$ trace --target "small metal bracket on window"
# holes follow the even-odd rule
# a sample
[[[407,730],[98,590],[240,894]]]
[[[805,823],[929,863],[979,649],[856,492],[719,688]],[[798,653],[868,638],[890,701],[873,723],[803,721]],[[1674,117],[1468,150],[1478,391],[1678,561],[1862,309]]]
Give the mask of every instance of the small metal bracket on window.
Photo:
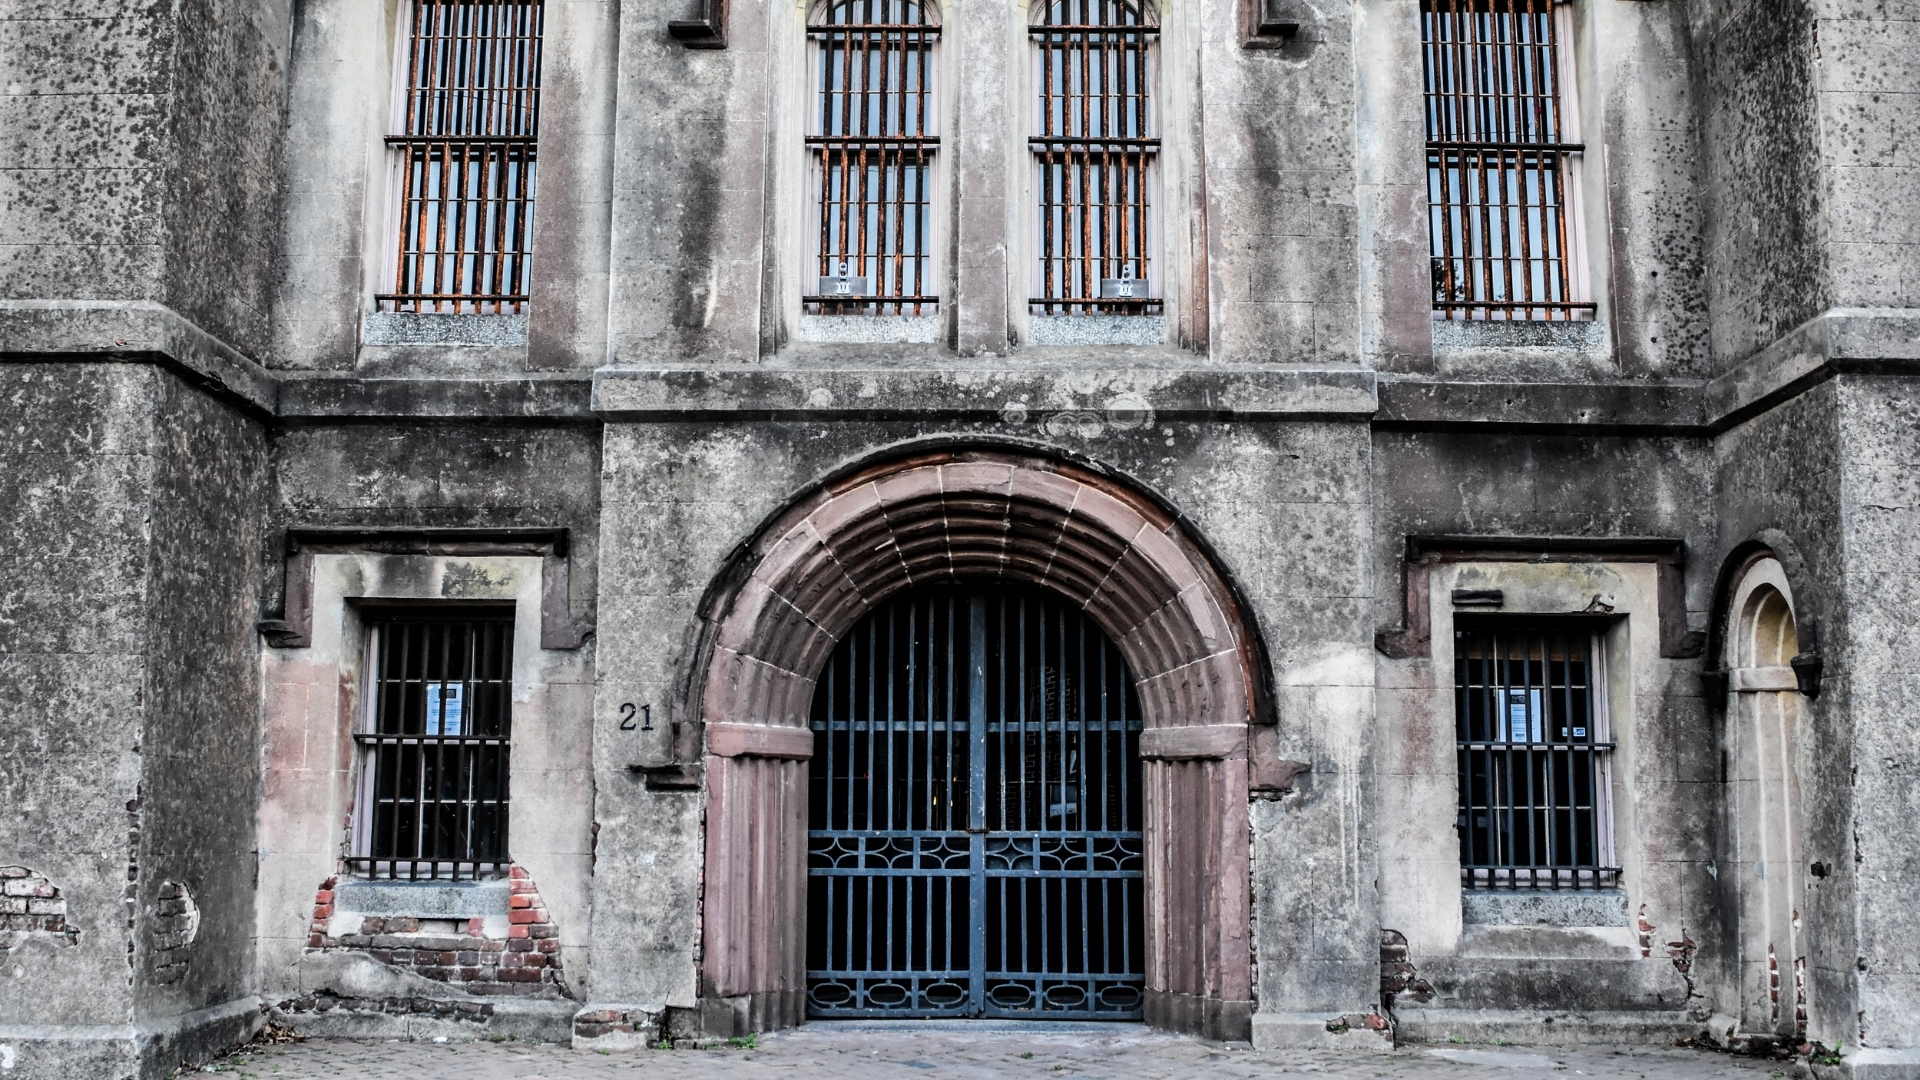
[[[819,278],[819,295],[829,298],[837,297],[868,296],[872,292],[870,278],[852,274],[849,262],[843,261],[839,263],[837,276]]]
[[[1133,266],[1125,266],[1119,278],[1102,278],[1100,282],[1100,296],[1104,299],[1126,299],[1145,298],[1146,292],[1142,287],[1145,283],[1136,279]]]
[[[668,24],[668,34],[689,49],[722,49],[726,47],[725,32],[726,0],[699,0],[696,18],[672,20]]]
[[[1789,660],[1789,665],[1795,677],[1798,692],[1811,699],[1819,696],[1824,660],[1818,652],[1808,652],[1796,655]]]
[[[1453,607],[1476,607],[1499,608],[1504,606],[1504,592],[1500,589],[1453,589],[1451,596]]]
[[[1300,18],[1288,0],[1247,0],[1247,33],[1242,47],[1250,49],[1275,49],[1284,47],[1289,41],[1299,37]]]
[[[628,770],[644,778],[645,788],[650,791],[696,791],[700,788],[701,776],[699,766],[684,764],[650,765],[628,764]]]

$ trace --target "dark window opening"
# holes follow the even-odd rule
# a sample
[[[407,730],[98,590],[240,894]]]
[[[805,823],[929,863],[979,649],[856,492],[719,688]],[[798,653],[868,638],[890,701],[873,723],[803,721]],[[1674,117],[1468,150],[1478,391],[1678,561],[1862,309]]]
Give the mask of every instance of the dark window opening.
[[[536,162],[543,5],[539,0],[413,0],[403,28],[401,74],[405,86],[395,132],[387,140],[395,174],[397,212],[392,291],[376,296],[383,311],[517,314],[528,300]]]
[[[1554,0],[1423,0],[1422,13],[1433,299],[1434,309],[1447,319],[1508,320],[1564,320],[1588,317],[1596,305],[1579,298],[1573,239],[1572,170],[1583,147],[1567,138],[1572,118],[1563,114]]]
[[[1155,46],[1159,31],[1144,0],[1045,0],[1030,27],[1038,91],[1036,132],[1028,142],[1036,164],[1040,295],[1030,298],[1030,311],[1045,314],[1145,314],[1161,310],[1153,287],[1151,186],[1153,168],[1160,146],[1151,112]]]
[[[1611,826],[1609,817],[1610,733],[1605,707],[1602,643],[1591,625],[1462,624],[1455,637],[1457,744],[1459,779],[1458,826],[1463,885],[1469,888],[1535,887],[1593,888],[1617,885],[1619,868],[1611,866]]]
[[[356,855],[348,861],[354,871],[370,876],[415,879],[462,879],[501,875],[507,871],[513,615],[510,609],[467,610],[455,615],[444,609],[416,612],[374,612],[368,619],[372,698],[368,719],[355,737],[361,751],[362,791]]]
[[[815,101],[807,142],[814,156],[813,200],[817,210],[816,260],[802,299],[810,314],[930,314],[939,299],[930,275],[933,162],[938,146],[934,58],[940,29],[929,6],[914,0],[829,0],[807,29],[815,45]]]

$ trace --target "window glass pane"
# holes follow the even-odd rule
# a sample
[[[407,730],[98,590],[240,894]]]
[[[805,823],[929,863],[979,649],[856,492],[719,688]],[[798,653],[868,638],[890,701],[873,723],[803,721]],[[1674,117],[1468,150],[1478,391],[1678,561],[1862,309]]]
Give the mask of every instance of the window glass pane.
[[[933,157],[938,147],[935,57],[939,28],[931,8],[914,0],[831,0],[816,10],[808,31],[814,46],[814,112],[808,139],[814,163],[815,262],[803,287],[807,311],[822,314],[930,314],[938,300],[930,274]]]
[[[383,309],[416,312],[518,312],[526,300],[535,178],[543,4],[537,0],[413,0],[403,26],[401,73],[405,88],[390,146],[398,193],[393,291],[379,296]]]
[[[1157,25],[1144,0],[1049,0],[1038,8],[1029,32],[1034,45],[1037,127],[1029,143],[1035,159],[1038,197],[1038,294],[1029,301],[1034,312],[1141,314],[1160,310],[1152,283],[1151,173],[1159,148],[1151,110]]]
[[[377,614],[369,620],[376,644],[370,651],[375,666],[369,730],[356,737],[367,750],[365,848],[352,861],[357,869],[380,877],[468,877],[505,871],[511,688],[512,614],[475,613],[452,617],[438,613]]]
[[[1432,273],[1434,307],[1448,318],[1518,320],[1566,319],[1584,315],[1594,307],[1574,295],[1569,250],[1569,167],[1581,147],[1565,140],[1553,0],[1423,0],[1422,16]]]
[[[1470,887],[1599,887],[1614,884],[1618,870],[1600,864],[1605,791],[1600,772],[1610,747],[1596,739],[1592,628],[1575,625],[1463,624],[1455,636],[1455,688],[1459,794],[1458,824],[1464,883]]]

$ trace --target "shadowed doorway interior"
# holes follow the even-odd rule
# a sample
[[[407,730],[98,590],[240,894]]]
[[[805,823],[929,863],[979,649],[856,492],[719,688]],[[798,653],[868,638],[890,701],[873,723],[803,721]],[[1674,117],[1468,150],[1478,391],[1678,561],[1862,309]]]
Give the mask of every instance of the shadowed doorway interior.
[[[1141,715],[1131,674],[1114,643],[1077,607],[1043,590],[1003,586],[946,587],[900,593],[865,617],[840,641],[819,680],[810,718],[814,741],[809,804],[807,1010],[810,1017],[998,1017],[1127,1020],[1142,1016],[1144,973],[1142,819],[1139,747]]]

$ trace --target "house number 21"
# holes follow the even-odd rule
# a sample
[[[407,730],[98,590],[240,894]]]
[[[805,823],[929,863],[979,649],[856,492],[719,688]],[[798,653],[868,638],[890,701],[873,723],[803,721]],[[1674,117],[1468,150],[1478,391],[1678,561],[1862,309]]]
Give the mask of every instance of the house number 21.
[[[653,731],[650,704],[636,706],[632,703],[622,703],[619,707],[621,717],[620,730],[630,730]],[[642,721],[637,725],[635,721],[636,713]]]

